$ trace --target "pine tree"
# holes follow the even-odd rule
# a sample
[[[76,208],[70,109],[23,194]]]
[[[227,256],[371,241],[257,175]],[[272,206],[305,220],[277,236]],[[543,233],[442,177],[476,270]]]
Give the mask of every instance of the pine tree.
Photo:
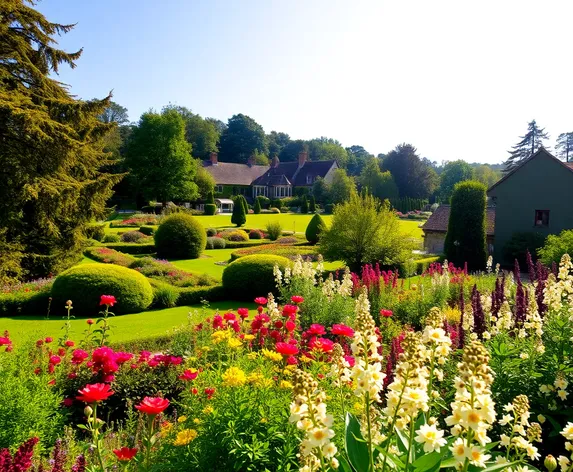
[[[307,214],[309,210],[308,200],[306,195],[304,195],[302,199],[301,206],[301,213],[303,214]]]
[[[558,157],[562,159],[566,162],[570,162],[570,156],[573,156],[573,132],[566,133],[562,133],[558,136],[557,141],[555,148]]]
[[[513,146],[511,151],[509,151],[510,156],[504,164],[505,166],[504,173],[507,173],[511,171],[526,159],[530,157],[542,147],[544,142],[549,139],[549,135],[545,131],[545,129],[538,126],[535,119],[528,124],[528,131],[524,136],[520,137],[520,142]]]
[[[314,195],[311,195],[310,198],[309,207],[309,211],[312,213],[316,213],[316,201]]]
[[[240,195],[234,198],[233,213],[232,211],[231,223],[236,225],[238,228],[246,223],[246,217],[245,206],[243,202],[244,197]]]
[[[2,247],[13,247],[17,254],[8,254],[4,249],[0,253],[0,267],[7,257],[18,260],[27,277],[45,276],[65,268],[80,258],[87,223],[104,215],[106,202],[111,195],[113,185],[121,180],[124,175],[112,175],[103,171],[114,163],[103,150],[105,137],[117,124],[104,123],[97,119],[110,104],[110,95],[102,100],[81,101],[74,98],[61,83],[49,76],[53,73],[57,73],[60,65],[65,64],[73,68],[82,51],[70,53],[57,49],[53,36],[69,32],[74,27],[50,22],[42,14],[30,7],[34,3],[21,0],[9,0],[4,2],[0,12],[0,152],[0,233],[2,237]]]

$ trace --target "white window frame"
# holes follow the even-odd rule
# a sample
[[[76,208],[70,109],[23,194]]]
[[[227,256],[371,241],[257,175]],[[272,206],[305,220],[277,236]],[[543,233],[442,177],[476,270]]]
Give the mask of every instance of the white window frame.
[[[313,183],[313,179],[315,177],[309,174],[306,177],[306,182],[307,184],[311,184]]]
[[[215,193],[222,193],[223,191],[223,185],[215,185],[214,188]]]

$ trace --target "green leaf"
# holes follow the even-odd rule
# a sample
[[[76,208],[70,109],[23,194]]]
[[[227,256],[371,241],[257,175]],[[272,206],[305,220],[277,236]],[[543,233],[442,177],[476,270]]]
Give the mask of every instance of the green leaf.
[[[368,472],[369,468],[369,456],[368,447],[362,436],[360,428],[360,424],[356,417],[352,413],[347,413],[345,423],[345,448],[352,468],[357,472]]]
[[[423,455],[411,464],[415,469],[423,472],[430,471],[439,470],[442,456],[439,452],[434,452],[427,454]]]

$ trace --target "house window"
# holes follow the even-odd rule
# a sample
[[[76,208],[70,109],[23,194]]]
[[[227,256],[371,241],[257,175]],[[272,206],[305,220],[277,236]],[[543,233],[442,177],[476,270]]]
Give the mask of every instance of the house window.
[[[276,186],[275,189],[274,195],[279,198],[291,196],[290,186]]]
[[[313,176],[311,175],[307,175],[306,178],[306,184],[312,184],[314,180]]]
[[[223,191],[223,186],[221,185],[215,185],[214,191],[216,192],[214,193],[222,193]]]
[[[261,196],[266,196],[267,194],[267,187],[265,186],[254,186],[253,189],[253,195],[254,197]]]
[[[535,217],[534,226],[541,227],[548,227],[549,225],[549,210],[535,210]]]

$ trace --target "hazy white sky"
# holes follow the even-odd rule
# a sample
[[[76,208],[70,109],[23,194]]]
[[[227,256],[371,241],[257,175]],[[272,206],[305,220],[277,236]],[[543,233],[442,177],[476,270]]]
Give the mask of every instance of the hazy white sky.
[[[61,39],[60,44],[70,51],[84,46],[84,53],[75,70],[62,70],[61,80],[72,85],[72,91],[82,98],[103,97],[113,88],[115,101],[127,107],[134,122],[142,112],[171,102],[191,108],[194,112],[226,121],[232,114],[247,113],[267,130],[286,131],[293,139],[325,136],[337,139],[345,146],[362,145],[371,153],[387,152],[402,141],[415,144],[421,155],[437,161],[459,159],[496,163],[503,161],[533,118],[551,134],[551,146],[559,133],[573,130],[571,86],[572,74],[573,0],[478,0],[238,0],[100,0],[96,1],[44,0],[38,7],[51,21],[78,23],[75,30]]]

